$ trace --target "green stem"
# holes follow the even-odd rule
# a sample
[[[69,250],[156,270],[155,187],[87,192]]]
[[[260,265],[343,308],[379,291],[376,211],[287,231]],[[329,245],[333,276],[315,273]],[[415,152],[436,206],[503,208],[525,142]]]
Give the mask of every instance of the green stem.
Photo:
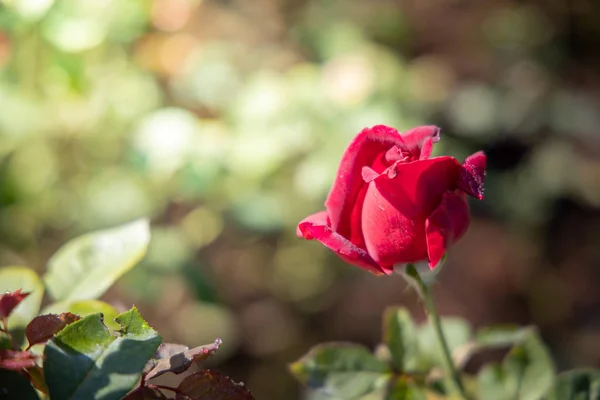
[[[441,321],[430,290],[428,285],[424,283],[415,267],[409,264],[406,268],[406,273],[415,280],[418,287],[418,293],[423,301],[428,318],[430,323],[433,327],[436,339],[442,351],[443,366],[449,379],[450,389],[458,395],[462,400],[470,400],[466,392],[459,373],[454,364],[452,356],[446,339],[443,332]]]

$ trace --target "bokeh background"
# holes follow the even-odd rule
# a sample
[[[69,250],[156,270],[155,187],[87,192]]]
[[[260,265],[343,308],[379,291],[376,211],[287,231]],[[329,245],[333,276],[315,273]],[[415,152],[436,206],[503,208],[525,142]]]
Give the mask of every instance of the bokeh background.
[[[350,339],[373,347],[379,341],[381,312],[387,305],[404,304],[422,319],[420,308],[399,277],[377,278],[343,263],[317,243],[295,238],[295,224],[306,215],[321,209],[345,145],[364,127],[382,123],[404,130],[423,123],[441,125],[444,137],[435,151],[463,158],[479,148],[490,156],[485,201],[472,203],[474,218],[469,234],[452,249],[435,293],[442,313],[464,316],[476,326],[495,323],[538,324],[561,369],[586,365],[600,367],[600,3],[590,0],[525,1],[491,0],[4,0],[0,6],[0,265],[27,265],[42,272],[49,255],[73,236],[150,215],[153,222],[151,249],[146,259],[103,297],[122,308],[135,304],[166,340],[194,346],[222,338],[225,343],[212,365],[249,386],[258,399],[300,399],[304,395],[285,367],[317,342]]]

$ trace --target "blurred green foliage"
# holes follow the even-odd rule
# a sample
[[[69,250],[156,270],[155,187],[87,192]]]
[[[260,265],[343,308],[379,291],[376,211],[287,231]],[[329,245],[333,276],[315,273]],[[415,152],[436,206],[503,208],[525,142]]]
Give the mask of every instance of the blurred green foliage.
[[[222,336],[225,344],[219,356],[236,360],[226,365],[235,379],[248,382],[258,398],[288,398],[295,388],[283,365],[323,338],[375,341],[379,317],[385,305],[402,299],[398,281],[379,282],[341,263],[320,246],[294,238],[295,223],[320,208],[335,174],[339,157],[352,136],[364,127],[382,123],[403,130],[425,122],[442,125],[444,138],[435,151],[461,158],[475,150],[486,149],[490,161],[485,202],[475,206],[472,231],[454,251],[445,279],[447,312],[461,312],[473,321],[534,320],[551,328],[558,347],[568,335],[578,335],[582,343],[596,331],[574,332],[571,309],[582,309],[583,325],[587,309],[599,301],[592,267],[599,260],[595,211],[600,205],[600,115],[597,111],[599,87],[593,54],[594,12],[580,14],[533,1],[520,3],[462,1],[437,3],[345,0],[6,0],[0,4],[0,264],[28,265],[40,271],[58,246],[77,234],[124,223],[146,215],[153,219],[149,255],[103,299],[121,304],[138,303],[147,319],[168,339],[194,346]],[[589,363],[600,362],[600,347],[561,352],[567,365],[584,356]],[[280,385],[267,384],[276,376]]]

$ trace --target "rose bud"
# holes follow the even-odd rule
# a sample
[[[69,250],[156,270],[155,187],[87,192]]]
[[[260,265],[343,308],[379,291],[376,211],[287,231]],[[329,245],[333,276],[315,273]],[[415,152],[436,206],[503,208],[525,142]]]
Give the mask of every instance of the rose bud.
[[[423,126],[412,129],[402,134],[390,127],[379,125],[361,131],[349,145],[343,156],[334,182],[325,204],[326,210],[309,216],[298,224],[297,235],[309,240],[316,239],[335,252],[345,261],[379,275],[392,273],[395,264],[404,264],[427,260],[431,270],[436,267],[449,247],[463,236],[469,227],[470,217],[466,194],[479,199],[483,198],[486,157],[482,151],[468,157],[462,164],[451,156],[430,157],[433,145],[440,139],[440,128],[433,126]]]

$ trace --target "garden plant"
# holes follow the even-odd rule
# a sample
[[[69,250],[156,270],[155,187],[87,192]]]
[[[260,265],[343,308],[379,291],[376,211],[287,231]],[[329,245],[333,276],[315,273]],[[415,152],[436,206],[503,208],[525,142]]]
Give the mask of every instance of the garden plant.
[[[433,156],[434,146],[440,139],[440,129],[434,126],[420,126],[401,134],[393,128],[380,125],[360,131],[345,151],[325,205],[326,210],[310,216],[298,224],[297,234],[306,239],[319,241],[349,263],[377,275],[401,274],[421,300],[429,319],[425,324],[417,324],[405,308],[391,307],[383,314],[382,343],[374,351],[353,343],[327,343],[319,345],[289,367],[291,372],[308,388],[313,399],[399,400],[404,399],[555,399],[591,400],[600,398],[600,372],[586,369],[557,373],[550,355],[534,326],[485,327],[475,332],[465,320],[438,315],[431,289],[443,267],[446,251],[464,235],[471,223],[467,196],[483,200],[486,156],[479,151],[461,162],[450,156]],[[180,344],[162,343],[162,337],[146,322],[135,307],[119,314],[113,306],[97,299],[119,278],[144,256],[150,239],[149,221],[143,219],[112,229],[95,232],[73,239],[53,255],[42,278],[27,267],[13,266],[0,268],[0,372],[0,399],[179,399],[220,400],[253,399],[250,389],[213,370],[187,371],[193,364],[200,364],[218,350],[222,340],[192,349]],[[154,379],[166,373],[182,376],[177,387],[154,383]],[[501,354],[501,360],[471,365],[474,356],[488,353]],[[45,293],[52,302],[40,310]]]

